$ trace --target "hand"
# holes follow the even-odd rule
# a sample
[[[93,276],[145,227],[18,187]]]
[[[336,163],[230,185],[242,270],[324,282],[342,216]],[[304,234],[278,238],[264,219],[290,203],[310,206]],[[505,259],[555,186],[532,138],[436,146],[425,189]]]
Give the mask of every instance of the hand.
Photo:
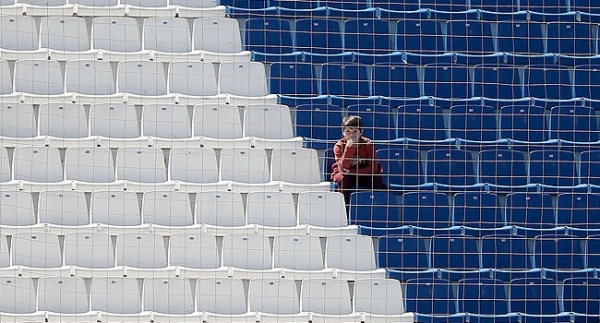
[[[346,147],[352,148],[350,147],[353,147],[355,145],[355,141],[354,138],[349,138],[348,140],[347,138]]]

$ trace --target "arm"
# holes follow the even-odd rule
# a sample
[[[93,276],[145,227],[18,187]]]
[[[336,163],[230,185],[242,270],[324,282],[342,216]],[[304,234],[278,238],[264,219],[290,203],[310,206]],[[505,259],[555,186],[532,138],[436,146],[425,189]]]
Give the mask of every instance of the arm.
[[[334,147],[335,162],[332,167],[332,173],[346,173],[351,170],[352,166],[352,162],[357,152],[356,144],[352,147],[348,147],[345,143],[345,141],[339,140]]]
[[[359,158],[365,162],[365,165],[360,168],[356,169],[356,174],[377,174],[381,173],[381,166],[377,160],[375,152],[375,147],[372,141],[367,139],[363,142],[361,142],[361,146],[359,152]]]

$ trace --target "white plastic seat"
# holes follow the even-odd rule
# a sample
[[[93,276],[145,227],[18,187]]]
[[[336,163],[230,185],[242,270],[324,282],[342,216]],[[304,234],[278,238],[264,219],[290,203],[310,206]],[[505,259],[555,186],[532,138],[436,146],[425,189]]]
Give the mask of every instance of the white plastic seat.
[[[167,6],[167,0],[121,0],[120,3],[126,5],[141,7],[150,7],[154,8],[163,7]]]
[[[205,18],[198,18],[194,20],[193,29],[193,37],[194,49],[217,53],[238,53],[242,52],[242,43],[240,30],[238,21],[236,19],[220,17],[213,18],[207,17]],[[178,0],[181,1],[192,2],[188,0]]]
[[[367,278],[363,279],[359,279],[354,282],[353,303],[355,312],[361,312],[388,317],[391,315],[400,315],[404,313],[404,301],[400,281],[394,279],[378,278]]]
[[[66,92],[71,92],[86,95],[110,95],[116,93],[115,82],[112,69],[110,62],[88,59],[83,59],[79,60],[71,60],[65,63],[65,88]]]
[[[168,172],[169,170],[169,180],[180,181],[190,183],[214,183],[218,181],[218,166],[216,154],[214,149],[205,147],[191,148],[180,148],[170,148]]]
[[[297,212],[299,223],[318,227],[331,228],[347,227],[348,223],[347,214],[343,194],[339,192],[328,191],[322,192],[308,191],[298,193],[298,205]]]
[[[242,280],[238,278],[205,278],[197,280],[196,288],[196,310],[199,312],[205,312],[223,315],[238,315],[247,313],[247,304],[244,286]]]
[[[12,180],[9,158],[7,149],[3,147],[0,147],[0,182],[8,182]]]
[[[301,308],[302,312],[311,312],[316,314],[329,315],[348,315],[353,312],[351,302],[350,293],[347,280],[341,279],[326,279],[310,278],[302,281],[301,288]]]
[[[119,93],[126,93],[143,96],[156,96],[165,95],[167,92],[166,77],[163,64],[161,62],[153,61],[122,61],[118,63],[117,72],[117,88]]]
[[[20,226],[33,225],[37,222],[34,209],[33,199],[31,193],[24,191],[1,190],[0,193],[0,225],[9,226]]]
[[[195,208],[196,220],[197,224],[203,224],[228,227],[239,226],[244,226],[246,223],[246,219],[241,192],[231,191],[199,191],[196,196]]]
[[[0,60],[0,95],[11,94],[13,90],[12,79],[11,74],[12,70],[6,60]],[[0,31],[0,36],[2,33],[2,31]],[[1,17],[0,20],[1,22]]]
[[[331,235],[327,237],[325,252],[326,267],[352,271],[369,271],[377,269],[372,239],[370,236],[362,235],[341,234],[339,235]]]
[[[168,87],[169,93],[174,93],[192,96],[212,96],[217,94],[217,79],[215,73],[215,69],[212,63],[203,61],[177,61],[169,63],[168,74]]]
[[[168,53],[189,53],[192,49],[192,38],[188,20],[184,18],[172,17],[152,17],[144,19],[143,26],[143,43],[144,49]]]
[[[90,215],[92,223],[97,223],[109,225],[124,226],[133,226],[141,224],[141,213],[137,193],[130,191],[120,191],[96,190],[91,193],[90,204]]]
[[[267,83],[265,68],[263,64],[259,62],[232,62],[223,62],[220,64],[218,78],[219,93],[247,97],[261,97],[269,94]]]
[[[141,312],[141,290],[137,279],[132,277],[96,277],[91,280],[90,291],[90,296],[91,310],[105,313],[124,314],[136,314]]]
[[[44,136],[48,136],[60,138],[84,138],[89,136],[88,123],[84,105],[76,103],[44,103],[39,105],[38,127],[39,135]]]
[[[38,214],[39,222],[51,224],[72,226],[85,225],[90,223],[86,198],[83,191],[67,190],[46,190],[39,193],[38,202]]]
[[[35,115],[32,104],[28,103],[16,103],[2,102],[0,105],[0,136],[14,138],[32,138],[37,136],[37,130],[35,118]],[[1,64],[0,69],[2,69]]]
[[[218,1],[216,0],[170,0],[170,5],[174,6],[178,6],[194,8],[209,8],[214,7],[218,5]]]
[[[231,139],[242,138],[242,126],[239,108],[234,105],[212,105],[207,104],[203,105],[195,105],[193,112],[193,132],[194,136],[199,136],[211,138],[226,139]]]
[[[319,158],[316,150],[308,148],[276,148],[272,150],[271,159],[271,172],[273,181],[280,181],[291,184],[295,184],[308,185],[321,183],[321,174],[319,164]]]
[[[16,51],[33,51],[39,49],[39,35],[37,26],[35,20],[32,16],[25,15],[15,16],[5,15],[7,16],[0,16],[0,48],[2,49]]]
[[[63,314],[81,314],[89,311],[89,300],[85,280],[80,277],[41,277],[38,281],[37,288],[38,310],[42,311],[46,311]]]
[[[142,214],[143,222],[147,224],[149,223],[158,225],[171,226],[185,226],[193,224],[193,218],[190,199],[187,192],[179,191],[147,191],[143,193],[142,208]]]
[[[112,154],[109,148],[103,147],[68,147],[65,153],[65,176],[67,180],[73,180],[91,183],[110,183],[115,181],[115,168]]]
[[[14,81],[15,92],[21,92],[38,95],[58,95],[64,93],[64,85],[61,66],[59,62],[55,60],[46,60],[27,59],[23,60],[19,60],[15,62]]]
[[[153,268],[151,269],[164,268],[167,266],[167,259],[164,241],[162,236],[146,232],[134,233],[136,232],[125,232],[117,235],[116,246],[116,252],[117,266],[125,266],[137,268]]]
[[[324,263],[322,249],[319,236],[307,235],[283,234],[274,237],[273,250],[274,267],[294,270],[311,271],[316,271],[324,269]]]
[[[143,280],[143,306],[144,310],[173,315],[190,314],[194,312],[194,305],[192,289],[189,279],[180,277],[150,277]]]
[[[115,6],[118,4],[118,0],[69,0],[70,5],[71,4],[76,4],[81,6],[98,7],[106,7]]]
[[[124,147],[117,150],[116,163],[116,172],[118,180],[125,180],[142,183],[161,183],[167,181],[166,168],[163,151],[159,148],[147,147]]]
[[[66,4],[66,0],[17,0],[17,3],[30,4],[28,5],[39,6],[62,6]]]
[[[169,251],[169,262],[171,266],[177,266],[196,269],[214,269],[220,267],[220,259],[218,254],[218,250],[216,236],[210,234],[200,233],[175,233],[170,236]]]
[[[288,192],[274,191],[252,191],[247,194],[246,205],[246,214],[248,224],[255,224],[273,227],[292,227],[297,224],[296,215],[296,210],[292,193]]]
[[[140,28],[136,19],[131,17],[114,17],[97,17],[92,20],[92,45],[94,49],[99,49],[111,52],[116,52],[127,53],[138,52],[142,50],[142,45]]]
[[[136,138],[140,136],[140,128],[135,106],[133,104],[121,103],[95,103],[90,106],[90,114],[89,118],[90,126],[90,135],[95,136],[100,136],[110,138]]]
[[[223,266],[249,270],[266,270],[272,268],[271,245],[267,236],[252,234],[235,233],[223,236],[222,249]]]
[[[252,312],[258,312],[270,314],[287,315],[298,314],[300,311],[300,302],[295,280],[286,278],[254,278],[249,281],[248,296],[249,310]]]
[[[49,232],[19,232],[12,236],[11,245],[11,249],[12,265],[22,266],[36,268],[56,268],[62,266],[62,260],[59,239],[57,234]]]
[[[30,314],[36,312],[36,295],[33,280],[30,278],[17,276],[15,277],[4,277],[0,278],[0,307],[4,313],[21,314]]]
[[[189,114],[187,106],[175,104],[145,104],[142,109],[142,115],[141,119],[142,125],[142,135],[161,138],[176,139],[191,138],[191,126]]]
[[[82,52],[90,49],[90,39],[85,19],[81,17],[69,16],[50,16],[48,17],[42,17],[40,23],[40,47],[61,51]]]
[[[108,233],[90,232],[70,232],[65,235],[64,244],[64,257],[65,265],[84,268],[99,269],[109,269],[115,267],[114,245],[111,237]]]
[[[13,152],[13,175],[15,180],[21,180],[33,182],[49,183],[54,182],[59,182],[63,180],[63,170],[59,150],[55,147],[16,147]]]
[[[273,105],[255,104],[249,104],[244,109],[243,132],[244,136],[248,136],[271,139],[289,139],[294,137],[293,132],[293,128],[289,106],[277,104]]]
[[[223,148],[220,157],[220,180],[252,184],[268,183],[270,180],[270,174],[266,151],[261,148]]]
[[[8,237],[4,234],[0,234],[0,268],[5,268],[10,266],[10,256],[8,244]]]

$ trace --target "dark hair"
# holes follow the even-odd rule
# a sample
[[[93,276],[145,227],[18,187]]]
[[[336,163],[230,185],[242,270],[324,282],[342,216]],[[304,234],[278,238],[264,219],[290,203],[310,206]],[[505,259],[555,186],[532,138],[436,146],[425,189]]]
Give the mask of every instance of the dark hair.
[[[363,128],[363,124],[362,120],[360,116],[350,115],[347,116],[343,118],[342,127],[352,127],[356,128],[360,130]]]

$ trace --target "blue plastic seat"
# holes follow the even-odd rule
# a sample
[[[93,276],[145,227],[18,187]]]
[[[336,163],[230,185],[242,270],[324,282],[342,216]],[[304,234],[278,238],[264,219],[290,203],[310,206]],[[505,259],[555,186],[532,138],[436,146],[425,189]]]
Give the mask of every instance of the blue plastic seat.
[[[390,148],[386,149],[378,149],[376,152],[376,156],[383,169],[383,180],[389,188],[401,188],[407,186],[416,186],[424,183],[424,174],[420,159],[420,154],[418,150],[397,148]]]
[[[361,117],[364,126],[363,131],[363,136],[375,140],[392,140],[396,138],[395,113],[391,110],[389,106],[383,105],[360,104],[349,105],[347,111],[349,115],[357,115]]]
[[[245,21],[244,44],[244,48],[245,50],[271,54],[282,54],[294,52],[293,46],[291,28],[288,20],[275,18],[250,18]]]
[[[474,170],[473,160],[470,152],[461,150],[451,149],[435,149],[427,151],[426,172],[426,181],[442,184],[451,185],[472,185],[476,183],[476,176]]]
[[[572,186],[577,185],[579,181],[578,176],[574,153],[570,151],[562,150],[538,150],[530,152],[529,171],[529,182],[539,184],[554,186]]]
[[[268,7],[268,0],[219,0],[220,5],[230,6],[238,8],[251,9],[260,9]]]
[[[520,0],[520,10],[527,10],[537,12],[550,14],[565,13],[569,10],[565,0]]]
[[[529,65],[524,67],[524,81],[525,95],[531,97],[546,99],[559,99],[564,100],[573,98],[572,87],[570,79],[570,73],[568,67],[559,65],[539,65]]]
[[[453,210],[454,225],[466,226],[476,228],[496,228],[504,226],[505,222],[501,210],[499,198],[496,194],[483,192],[467,192],[463,193],[458,193],[454,195]]]
[[[403,194],[403,201],[401,205],[402,221],[403,225],[409,225],[428,228],[445,228],[450,227],[452,223],[449,203],[447,195],[439,192],[422,191],[412,192]]]
[[[339,127],[342,123],[343,117],[342,110],[339,106],[323,104],[301,104],[296,107],[296,135],[303,137],[308,141],[310,148],[319,149],[325,149],[330,147],[340,138]]]
[[[351,194],[349,210],[349,223],[352,224],[371,227],[386,228],[399,227],[401,224],[399,210],[399,206],[396,200],[396,195],[388,191],[385,192],[381,191],[376,192],[372,191],[359,191]]]
[[[560,313],[559,299],[557,293],[557,282],[551,279],[543,278],[518,278],[510,281],[509,288],[509,294],[510,308],[511,312],[516,312],[534,315],[551,315]]]
[[[509,13],[518,11],[517,0],[470,0],[470,9],[478,9],[493,12],[498,12]]]
[[[270,67],[270,72],[269,85],[270,93],[294,96],[313,96],[318,95],[318,91],[315,72],[313,65],[309,63],[291,62],[273,62]]]
[[[496,112],[494,108],[490,106],[474,105],[458,105],[450,107],[450,137],[476,141],[493,141],[497,139],[497,129]]]
[[[556,223],[552,201],[552,197],[548,194],[540,193],[511,193],[506,196],[505,209],[505,214],[507,225],[513,225],[533,229],[550,229],[555,227]]]
[[[593,234],[587,236],[586,241],[586,247],[585,252],[586,260],[586,264],[588,268],[600,268],[600,234]]]
[[[342,35],[339,21],[332,19],[308,18],[296,20],[296,28],[295,32],[296,44],[296,50],[301,51],[318,54],[338,54],[342,52]]]
[[[476,270],[480,268],[479,259],[478,242],[478,238],[466,235],[446,234],[432,236],[430,240],[430,263],[432,268],[436,268],[465,271],[466,270]]]
[[[547,53],[556,53],[568,55],[591,56],[597,54],[597,39],[595,34],[593,31],[591,23],[579,22],[567,22],[562,21],[558,22],[550,22],[547,26]]]
[[[500,138],[512,139],[521,141],[534,142],[540,142],[548,139],[547,129],[547,125],[544,108],[543,107],[526,105],[510,105],[501,107],[499,117],[499,124]]]
[[[451,11],[449,12],[463,11],[467,10],[467,6],[465,1],[449,0],[420,0],[420,9],[429,9],[441,11]]]
[[[564,193],[558,195],[556,203],[557,210],[556,217],[556,226],[567,226],[582,229],[600,229],[600,223],[597,218],[597,215],[600,210],[600,194],[588,193]]]
[[[299,1],[279,0],[269,0],[269,5],[288,9],[304,10],[305,9],[313,9],[318,7],[318,2],[314,1]]]
[[[417,67],[409,64],[401,65],[375,64],[373,67],[373,78],[372,76],[373,95],[388,97],[411,97],[420,96],[420,82],[418,78],[418,74]]]
[[[428,254],[426,250],[425,239],[417,235],[387,235],[379,237],[378,241],[377,260],[378,267],[380,267],[400,270],[421,271],[429,269],[429,265]]]
[[[487,54],[495,52],[495,46],[490,23],[486,21],[476,21],[452,20],[447,22],[447,45],[448,51],[472,54]]]
[[[483,150],[479,152],[479,182],[505,186],[512,186],[527,185],[527,170],[525,162],[524,154],[520,151],[504,149],[495,149],[493,150]]]
[[[600,100],[600,65],[579,65],[575,66],[574,75],[574,82],[575,96],[597,100]]]
[[[566,235],[549,233],[540,235],[535,237],[534,242],[533,254],[534,258],[534,266],[538,268],[547,268],[563,270],[575,270],[585,268],[584,261],[584,253],[581,245],[582,239],[572,235]]]
[[[349,64],[327,63],[322,65],[320,78],[321,80],[321,94],[345,96],[370,96],[370,81],[366,66],[357,64]]]
[[[559,139],[576,142],[594,142],[600,140],[596,114],[593,108],[569,105],[562,105],[551,108],[550,113],[549,131],[550,135],[550,139]]]
[[[530,55],[535,54],[544,54],[544,38],[542,32],[542,23],[538,22],[518,21],[500,21],[498,24],[498,51],[501,52]]]
[[[571,0],[571,10],[574,11],[578,11],[587,13],[592,14],[600,14],[600,5],[597,1],[593,0]]]
[[[456,99],[461,98],[468,98],[472,97],[470,88],[471,88],[468,75],[469,71],[468,67],[464,65],[438,64],[428,64],[424,66],[424,76],[423,80],[424,86],[424,95],[442,98],[452,98]]]
[[[600,314],[600,278],[570,278],[564,280],[562,297],[564,309],[565,312],[570,312],[589,315],[598,317]]]
[[[322,0],[318,2],[322,6],[326,6],[339,9],[348,10],[363,10],[368,8],[368,4],[366,0]]]
[[[442,109],[437,106],[416,104],[402,105],[398,108],[397,119],[396,123],[398,128],[397,138],[408,138],[420,140],[442,140],[447,138],[446,131],[446,127]]]
[[[396,31],[396,50],[399,51],[413,52],[425,54],[437,54],[445,52],[444,39],[444,35],[441,29],[441,25],[436,20],[401,20],[397,22]]]
[[[386,20],[374,19],[349,19],[344,22],[344,50],[348,52],[355,52],[369,54],[389,54],[392,50],[390,32],[388,23]]]
[[[414,11],[419,9],[419,6],[417,2],[409,1],[405,1],[383,0],[372,0],[371,3],[374,8],[380,8],[385,10],[398,11]]]
[[[526,270],[532,268],[531,255],[528,250],[528,240],[525,236],[517,235],[500,234],[498,235],[487,235],[482,237],[481,242],[481,264],[482,268],[493,268],[505,270]]]
[[[469,279],[463,279],[458,282],[457,294],[458,304],[458,311],[475,314],[500,315],[508,313],[508,301],[503,282],[499,280],[490,278],[483,278],[477,279],[471,278]]]
[[[580,156],[581,160],[580,169],[580,175],[581,183],[584,184],[586,183],[594,185],[600,185],[600,150],[591,150],[582,152]]]
[[[423,314],[430,314],[447,315],[456,313],[456,295],[453,290],[452,286],[448,280],[436,278],[419,278],[407,280],[405,290],[405,311]]]
[[[474,68],[474,96],[479,97],[483,97],[495,99],[517,99],[523,97],[522,88],[522,84],[519,71],[516,66],[506,65],[476,65]]]

